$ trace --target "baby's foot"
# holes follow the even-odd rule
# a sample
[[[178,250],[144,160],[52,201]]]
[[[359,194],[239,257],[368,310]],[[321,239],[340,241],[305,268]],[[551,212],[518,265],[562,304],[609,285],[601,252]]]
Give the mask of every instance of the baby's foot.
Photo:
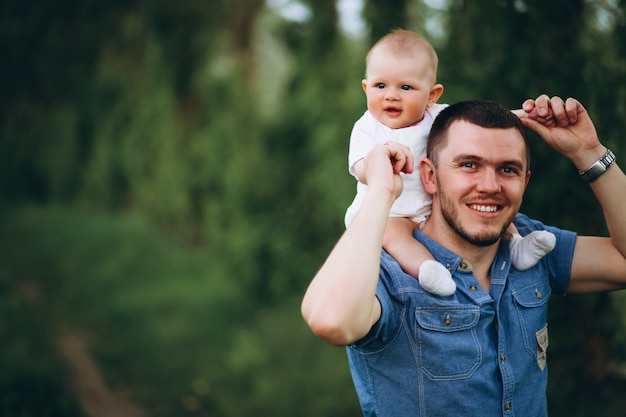
[[[454,293],[456,289],[456,285],[449,271],[441,264],[433,260],[426,260],[421,265],[419,271],[419,281],[422,287],[427,291],[435,295],[448,296]]]
[[[533,232],[524,237],[518,234],[514,234],[510,244],[512,264],[517,270],[526,270],[536,265],[538,261],[555,248],[556,239],[555,235],[549,232],[541,230]]]

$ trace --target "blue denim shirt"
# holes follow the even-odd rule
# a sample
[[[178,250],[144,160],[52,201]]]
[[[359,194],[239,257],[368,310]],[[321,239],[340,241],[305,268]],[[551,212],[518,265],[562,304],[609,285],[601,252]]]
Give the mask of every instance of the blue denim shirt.
[[[576,234],[547,226],[519,214],[514,221],[522,236],[534,230],[548,230],[557,236],[556,248],[530,270],[520,272],[510,266],[509,240],[502,240],[491,269],[491,284],[489,293],[482,290],[468,262],[440,246],[419,231],[414,236],[427,247],[438,261],[448,266],[457,285],[457,291],[449,297],[435,296],[423,290],[416,279],[404,273],[396,261],[383,251],[377,295],[382,306],[382,316],[366,336],[347,348],[351,372],[364,415],[384,417],[412,416],[475,416],[538,417],[547,415],[546,395],[547,375],[546,361],[548,300],[551,294],[563,294],[569,281]]]

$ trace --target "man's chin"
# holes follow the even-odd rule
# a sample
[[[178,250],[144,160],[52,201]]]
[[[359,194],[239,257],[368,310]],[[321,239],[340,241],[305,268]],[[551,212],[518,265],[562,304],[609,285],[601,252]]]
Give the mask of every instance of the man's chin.
[[[465,240],[466,240],[474,245],[482,247],[487,247],[492,245],[498,242],[500,238],[500,236],[498,236],[494,238],[495,237],[483,238],[484,237],[476,238],[471,238],[473,237],[467,238],[466,236]]]
[[[497,243],[505,232],[510,223],[498,224],[502,227],[497,226],[495,221],[491,222],[474,222],[470,219],[461,220],[454,210],[447,211],[442,210],[443,217],[451,229],[460,237],[467,242],[473,245],[483,247],[487,247]],[[443,208],[446,206],[442,204]]]
[[[506,229],[502,230],[483,231],[476,233],[472,233],[462,228],[457,228],[456,230],[457,234],[463,238],[466,241],[476,246],[487,247],[497,243]]]

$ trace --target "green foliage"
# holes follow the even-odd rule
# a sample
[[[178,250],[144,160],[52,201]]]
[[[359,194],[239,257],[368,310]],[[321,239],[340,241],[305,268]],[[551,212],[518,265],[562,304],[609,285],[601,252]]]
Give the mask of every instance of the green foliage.
[[[250,310],[248,295],[241,291],[230,272],[222,268],[218,258],[213,254],[191,249],[160,234],[139,216],[116,218],[103,213],[59,207],[46,208],[23,207],[18,211],[6,212],[0,245],[3,287],[16,289],[3,298],[9,304],[3,308],[8,315],[27,312],[29,316],[18,316],[0,329],[4,339],[13,341],[4,347],[4,360],[11,366],[3,367],[3,407],[14,415],[45,415],[46,410],[70,409],[61,395],[67,387],[53,375],[65,373],[63,365],[54,360],[55,344],[64,334],[76,334],[85,340],[105,373],[105,379],[126,390],[130,399],[152,416],[191,415],[323,415],[337,411],[355,414],[358,408],[349,377],[343,349],[319,346],[319,341],[311,334],[299,315],[299,298],[292,297],[269,309]],[[31,378],[35,392],[24,390],[23,378]],[[302,378],[327,368],[322,378]],[[332,392],[319,401],[320,388]],[[354,400],[337,407],[348,396]]]
[[[0,256],[0,290],[2,294],[0,301],[0,313],[3,319],[0,325],[0,338],[2,342],[2,354],[0,358],[0,414],[8,416],[81,416],[76,400],[67,394],[64,377],[66,370],[58,361],[55,352],[55,337],[49,326],[47,307],[41,299],[41,291],[32,283],[31,275],[35,270],[30,262],[28,248],[10,238],[3,232],[0,238],[0,249],[14,257],[14,265],[9,265],[4,256]],[[12,268],[15,264],[19,265],[16,271]]]
[[[398,28],[406,28],[408,25],[408,20],[407,7],[409,2],[406,0],[365,0],[364,13],[363,13],[365,20],[370,24],[370,44],[372,44],[380,38],[392,30]]]
[[[616,329],[623,329],[623,318],[626,313],[623,293],[592,295],[572,295],[551,301],[550,322],[550,335],[551,339],[549,368],[551,383],[548,388],[549,404],[549,415],[564,416],[587,416],[591,414],[612,417],[624,415],[621,400],[626,384],[624,371],[625,349],[623,331],[616,333]]]
[[[623,1],[452,1],[434,11],[424,1],[365,1],[363,13],[368,33],[346,38],[339,29],[335,0],[301,0],[310,16],[298,21],[287,20],[260,0],[89,2],[77,0],[29,4],[8,0],[0,5],[0,42],[4,58],[0,73],[0,232],[0,310],[10,319],[0,326],[4,341],[0,379],[2,415],[79,415],[76,394],[68,388],[66,368],[59,362],[56,343],[61,334],[76,332],[85,337],[110,386],[123,390],[151,415],[358,415],[344,353],[313,338],[300,318],[298,305],[302,292],[343,229],[343,214],[353,195],[355,183],[346,170],[348,139],[352,124],[366,108],[361,85],[365,53],[373,41],[397,26],[420,31],[435,41],[440,58],[439,80],[446,88],[442,103],[477,97],[498,100],[513,108],[542,92],[580,98],[590,112],[604,141],[620,156],[626,111],[626,28]],[[551,384],[549,392],[552,415],[590,415],[595,409],[616,416],[624,383],[625,305],[622,294],[555,299],[551,320]],[[533,136],[532,179],[522,211],[551,224],[590,234],[605,233],[601,210],[587,186],[577,181],[574,167]],[[443,17],[441,28],[432,34],[432,16]]]

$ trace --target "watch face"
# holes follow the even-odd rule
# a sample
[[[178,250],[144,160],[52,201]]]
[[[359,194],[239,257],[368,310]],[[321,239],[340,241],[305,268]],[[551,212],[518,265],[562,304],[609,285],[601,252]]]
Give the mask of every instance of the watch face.
[[[606,169],[605,165],[604,165],[603,161],[598,161],[592,165],[587,173],[591,178],[595,178],[602,174]]]
[[[598,160],[588,168],[585,172],[580,174],[581,177],[584,181],[589,182],[594,180],[603,174],[615,161],[615,156],[612,151],[607,149],[607,152]]]

